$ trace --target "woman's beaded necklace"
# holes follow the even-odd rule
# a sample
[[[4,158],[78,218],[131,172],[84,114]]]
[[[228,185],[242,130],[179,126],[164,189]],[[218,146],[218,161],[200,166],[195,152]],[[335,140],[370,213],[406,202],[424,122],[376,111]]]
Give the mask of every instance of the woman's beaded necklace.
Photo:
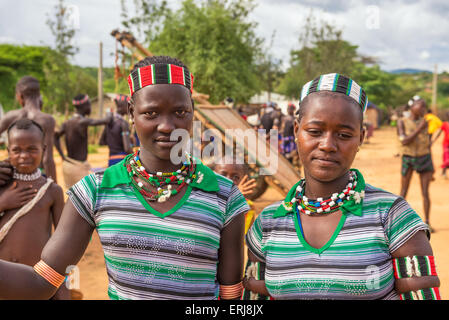
[[[339,193],[334,193],[329,199],[318,198],[315,200],[308,199],[305,195],[305,180],[302,180],[297,187],[295,196],[287,206],[290,207],[297,205],[298,211],[308,215],[313,214],[318,214],[331,213],[339,210],[340,207],[347,201],[354,199],[357,203],[360,202],[360,198],[364,198],[364,192],[359,193],[354,190],[357,185],[357,175],[354,171],[350,171],[349,181],[345,188]]]
[[[186,153],[186,160],[181,168],[172,172],[147,172],[140,161],[139,152],[138,150],[134,155],[128,158],[125,164],[132,183],[139,192],[150,201],[166,202],[172,195],[178,194],[182,188],[183,188],[196,178],[195,170],[196,166],[192,160],[190,155]],[[146,183],[152,186],[153,190],[147,187]],[[145,183],[138,180],[143,180]]]

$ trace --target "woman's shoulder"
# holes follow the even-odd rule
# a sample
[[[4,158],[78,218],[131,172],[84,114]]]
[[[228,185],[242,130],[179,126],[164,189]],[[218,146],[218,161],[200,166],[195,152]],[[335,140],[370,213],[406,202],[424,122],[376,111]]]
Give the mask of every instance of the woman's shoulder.
[[[283,201],[282,200],[280,201],[276,201],[270,204],[263,208],[260,214],[260,216],[264,219],[271,219],[276,217],[275,215],[278,210],[279,207],[282,206]]]
[[[363,209],[364,213],[372,212],[374,213],[378,213],[382,216],[382,220],[386,219],[390,215],[394,212],[399,211],[407,211],[412,210],[408,202],[402,197],[393,193],[380,188],[375,187],[367,184],[365,190],[364,207]]]
[[[400,196],[395,194],[391,192],[378,187],[373,186],[369,184],[366,184],[365,189],[365,197],[364,199],[365,203],[391,204],[393,204],[398,198],[402,198]]]

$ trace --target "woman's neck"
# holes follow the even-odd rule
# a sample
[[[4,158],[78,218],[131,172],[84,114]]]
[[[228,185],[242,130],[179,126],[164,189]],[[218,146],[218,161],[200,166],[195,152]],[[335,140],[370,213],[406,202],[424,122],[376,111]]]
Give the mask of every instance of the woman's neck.
[[[177,170],[182,167],[182,163],[177,164],[173,164],[169,158],[168,160],[157,158],[153,153],[149,152],[142,148],[140,148],[140,159],[142,164],[147,171],[158,172],[172,172]]]
[[[324,199],[329,198],[335,193],[340,193],[347,185],[349,181],[349,172],[346,172],[345,174],[338,178],[332,181],[325,181],[327,182],[320,181],[305,173],[305,194],[307,198],[312,199],[322,198]]]

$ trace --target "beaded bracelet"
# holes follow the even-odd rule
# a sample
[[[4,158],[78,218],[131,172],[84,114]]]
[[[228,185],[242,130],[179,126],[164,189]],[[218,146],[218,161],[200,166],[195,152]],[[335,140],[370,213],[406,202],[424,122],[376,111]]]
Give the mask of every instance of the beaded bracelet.
[[[434,258],[433,256],[414,256],[410,257],[402,257],[393,259],[393,263],[394,275],[396,279],[409,278],[414,276],[418,277],[427,276],[437,276],[435,265]]]
[[[400,294],[400,299],[403,300],[441,300],[440,292],[438,287],[434,287],[436,288],[428,288],[415,291],[411,291],[406,293]]]
[[[52,285],[57,288],[59,288],[65,280],[65,277],[60,274],[48,265],[42,260],[41,259],[38,263],[33,266],[34,271],[37,273],[50,283]]]
[[[243,282],[241,281],[236,284],[232,285],[220,285],[220,298],[225,299],[231,299],[240,298],[242,294],[243,288]]]

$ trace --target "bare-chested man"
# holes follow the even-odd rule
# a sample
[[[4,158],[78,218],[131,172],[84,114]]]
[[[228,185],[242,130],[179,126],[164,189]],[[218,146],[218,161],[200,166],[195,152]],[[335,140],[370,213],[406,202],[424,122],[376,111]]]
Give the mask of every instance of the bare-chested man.
[[[41,111],[42,105],[42,98],[40,92],[40,87],[39,82],[36,78],[29,76],[25,76],[19,80],[16,86],[16,98],[22,107],[21,109],[13,110],[6,113],[5,116],[0,119],[0,133],[4,132],[13,122],[19,119],[26,118],[33,120],[39,124],[44,129],[44,143],[46,147],[41,165],[45,171],[45,175],[51,178],[56,182],[56,170],[53,156],[53,152],[55,121],[52,116]]]
[[[90,166],[87,161],[88,151],[88,127],[108,124],[112,119],[112,114],[102,119],[92,119],[88,117],[91,112],[91,103],[88,95],[80,94],[75,97],[72,102],[75,107],[75,113],[70,119],[63,123],[60,130],[55,132],[55,146],[63,160],[63,174],[66,187],[69,188],[74,184],[90,173]],[[64,155],[60,143],[60,136],[65,135],[65,143],[67,151],[67,156]]]
[[[109,157],[108,166],[111,166],[121,161],[129,154],[133,152],[130,137],[130,130],[128,122],[124,118],[127,113],[129,97],[126,95],[120,94],[115,97],[114,101],[116,105],[116,113],[114,113],[113,120],[107,125],[105,127],[100,140],[100,145],[107,145],[109,149]]]
[[[9,161],[14,171],[13,178],[8,184],[0,188],[0,259],[21,263],[32,266],[40,260],[42,250],[52,233],[52,225],[56,227],[61,216],[64,203],[62,188],[51,180],[43,176],[39,168],[45,150],[43,129],[35,122],[25,118],[15,122],[8,128],[8,147]],[[62,286],[54,298],[65,299],[70,299],[70,294],[66,287]]]

